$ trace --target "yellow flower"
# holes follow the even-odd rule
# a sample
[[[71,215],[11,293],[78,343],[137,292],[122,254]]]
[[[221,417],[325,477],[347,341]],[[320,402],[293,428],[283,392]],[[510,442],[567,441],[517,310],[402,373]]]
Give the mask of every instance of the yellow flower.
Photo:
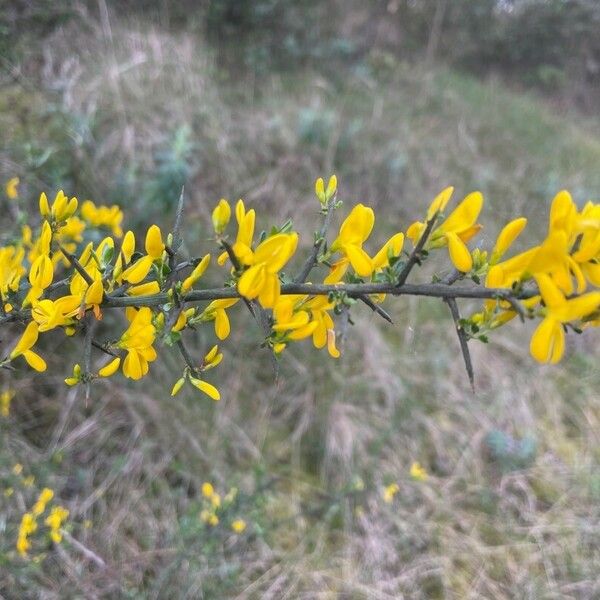
[[[82,378],[82,373],[81,368],[79,364],[74,364],[73,371],[72,375],[64,380],[68,386],[74,386],[79,384]]]
[[[213,368],[217,366],[221,362],[223,358],[223,354],[219,350],[218,345],[214,345],[209,352],[205,355],[202,367],[202,370],[208,370]]]
[[[253,238],[255,223],[255,211],[252,209],[246,212],[244,203],[241,199],[237,201],[235,212],[238,225],[238,231],[235,243],[232,245],[232,250],[242,265],[248,265],[252,254],[251,247]],[[219,256],[217,261],[219,265],[224,265],[228,257],[227,252],[224,252]]]
[[[17,463],[13,466],[12,470],[13,474],[19,476],[17,475],[21,475],[23,468],[22,464],[18,463]]]
[[[125,376],[132,379],[137,380],[147,374],[149,368],[148,364],[156,359],[156,352],[152,346],[155,338],[156,330],[152,322],[152,310],[148,307],[141,307],[132,317],[129,328],[124,332],[117,344],[118,347],[127,351],[127,356],[123,362],[122,371]]]
[[[201,314],[194,318],[194,322],[200,323],[214,320],[214,327],[216,336],[221,340],[226,339],[230,333],[230,322],[225,309],[232,307],[240,300],[237,297],[232,299],[223,299],[212,301],[204,310]]]
[[[59,190],[56,195],[51,207],[50,206],[45,192],[40,195],[39,206],[41,215],[46,219],[48,219],[54,223],[59,223],[66,220],[74,214],[77,209],[78,203],[76,198],[69,199],[62,190]]]
[[[62,540],[62,534],[61,529],[64,523],[67,519],[69,515],[69,511],[61,506],[54,506],[52,509],[48,517],[46,518],[45,523],[50,529],[50,537],[54,543],[60,543]]]
[[[241,519],[238,518],[231,523],[231,527],[234,532],[238,534],[240,534],[245,530],[247,526],[245,520]]]
[[[105,227],[111,230],[112,234],[116,237],[121,237],[123,233],[121,226],[123,218],[123,213],[117,205],[107,206],[96,206],[91,200],[86,200],[81,207],[81,217],[89,224],[94,227]]]
[[[482,227],[476,222],[483,205],[483,197],[480,192],[473,192],[465,197],[463,201],[454,209],[441,225],[435,228],[425,246],[426,249],[433,249],[447,246],[450,258],[455,267],[462,272],[467,272],[471,270],[473,264],[470,252],[466,244]],[[454,189],[450,187],[444,190],[436,197],[429,208],[426,221],[413,223],[407,231],[407,236],[416,244],[420,238],[428,221],[438,212],[443,211]]]
[[[10,407],[11,401],[15,395],[15,392],[12,390],[5,390],[0,393],[0,415],[3,417],[9,417]]]
[[[268,238],[260,244],[248,259],[248,264],[253,265],[242,274],[238,283],[238,292],[247,299],[257,299],[264,308],[273,308],[280,294],[280,284],[278,273],[285,265],[294,253],[298,243],[298,233],[289,234],[277,234]]]
[[[382,495],[384,502],[388,503],[388,504],[392,503],[395,496],[399,491],[399,487],[397,483],[392,483],[384,488]]]
[[[390,257],[399,256],[402,250],[404,241],[404,233],[398,233],[392,236],[372,259],[362,247],[372,231],[374,223],[374,214],[372,209],[360,204],[355,207],[341,225],[339,234],[330,247],[331,252],[339,252],[343,254],[342,258],[334,263],[329,274],[323,281],[327,284],[338,283],[344,277],[349,264],[360,277],[369,277],[375,272],[388,266]]]
[[[206,270],[210,262],[210,254],[206,254],[186,279],[182,282],[181,292],[184,294],[188,292],[193,286],[198,279],[200,279]]]
[[[410,468],[410,476],[417,481],[424,481],[428,478],[428,474],[425,468],[421,466],[419,462],[413,462]]]
[[[10,355],[10,361],[22,355],[30,367],[39,372],[45,371],[47,367],[46,362],[38,354],[31,350],[31,349],[38,340],[38,325],[35,321],[31,321],[27,326],[23,334],[17,343]]]
[[[600,307],[600,292],[593,292],[568,300],[548,275],[538,274],[535,278],[546,307],[544,310],[545,316],[534,332],[530,342],[530,352],[535,359],[542,363],[556,363],[561,359],[564,352],[565,336],[563,328],[563,324],[581,319],[597,311]]]
[[[368,238],[374,225],[374,213],[372,209],[362,204],[358,204],[352,210],[341,226],[338,236],[331,245],[331,252],[342,252],[346,258],[334,266],[336,279],[339,275],[338,282],[345,271],[345,267],[349,262],[357,274],[362,277],[370,276],[373,271],[373,265],[370,257],[361,247]],[[325,283],[333,283],[331,274],[325,279]],[[341,275],[338,274],[343,269]]]
[[[45,510],[47,503],[53,498],[54,494],[52,490],[48,488],[44,488],[40,494],[37,501],[32,508],[32,514],[36,517],[42,514]]]
[[[229,204],[227,200],[221,199],[215,208],[212,213],[212,220],[214,229],[217,234],[222,234],[226,228],[229,222],[231,215],[231,209]]]
[[[203,496],[209,499],[214,495],[215,491],[213,485],[209,482],[205,482],[202,484],[201,491]]]
[[[120,279],[128,282],[132,284],[138,284],[147,276],[155,260],[161,259],[165,248],[160,229],[157,225],[152,225],[148,228],[145,240],[145,248],[147,255],[142,257],[120,274]],[[128,237],[127,233],[123,242],[123,247],[127,243],[127,247],[131,247],[132,241],[135,246],[135,239],[132,235]]]
[[[14,200],[18,198],[18,186],[20,181],[19,177],[14,177],[9,179],[5,186],[5,191],[7,196],[10,200]]]
[[[332,175],[328,182],[327,188],[325,189],[324,181],[323,178],[318,178],[315,183],[315,192],[319,200],[322,205],[326,205],[329,200],[333,197],[337,190],[337,179],[336,175]]]

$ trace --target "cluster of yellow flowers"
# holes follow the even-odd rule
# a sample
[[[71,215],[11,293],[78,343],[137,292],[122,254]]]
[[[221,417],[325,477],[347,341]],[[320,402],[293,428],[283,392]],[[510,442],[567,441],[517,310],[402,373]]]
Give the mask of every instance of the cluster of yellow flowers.
[[[39,495],[31,510],[23,514],[17,536],[16,549],[20,556],[26,557],[31,547],[31,543],[30,539],[31,535],[37,531],[38,527],[37,519],[46,511],[47,506],[52,500],[54,496],[54,492],[49,488],[44,488]],[[57,544],[61,542],[63,537],[62,528],[68,517],[69,511],[60,505],[56,505],[51,508],[44,522],[48,529],[49,536],[52,541]]]
[[[289,221],[255,237],[256,212],[239,199],[233,211],[228,201],[221,198],[211,216],[218,252],[217,265],[231,263],[222,288],[206,289],[200,282],[211,263],[210,253],[200,258],[177,259],[181,238],[178,230],[165,236],[155,223],[145,232],[143,248],[137,247],[134,231],[122,231],[123,214],[117,206],[97,206],[87,199],[79,208],[78,200],[59,191],[51,203],[43,192],[39,199],[40,224],[30,223],[0,247],[0,323],[21,323],[26,327],[15,345],[0,361],[2,367],[21,356],[34,370],[45,371],[47,362],[34,348],[41,334],[61,329],[68,336],[89,331],[94,320],[101,320],[103,309],[123,307],[128,326],[118,336],[102,343],[85,338],[108,359],[74,365],[68,385],[87,384],[96,379],[114,376],[120,369],[125,377],[139,381],[157,358],[155,345],[159,340],[179,349],[186,363],[182,376],[173,384],[172,395],[178,393],[186,381],[216,401],[221,397],[217,388],[204,379],[204,373],[221,363],[223,356],[216,344],[197,362],[185,348],[183,333],[210,322],[218,340],[228,338],[231,328],[228,312],[241,298],[265,331],[265,343],[277,357],[292,342],[310,338],[317,349],[326,347],[332,358],[341,355],[336,345],[335,315],[345,313],[355,301],[362,301],[384,317],[388,314],[379,306],[387,294],[420,293],[446,298],[463,297],[451,287],[459,279],[484,284],[470,287],[467,297],[485,299],[483,310],[460,322],[466,336],[479,338],[518,315],[541,320],[531,340],[531,355],[540,362],[557,362],[563,354],[565,329],[577,331],[600,323],[600,292],[587,288],[600,285],[600,204],[587,203],[580,211],[566,191],[560,192],[552,203],[546,240],[506,260],[504,256],[528,223],[522,216],[505,225],[491,251],[467,246],[482,228],[478,221],[484,200],[480,192],[469,193],[450,213],[445,212],[454,188],[445,188],[432,202],[423,219],[394,234],[373,254],[365,247],[375,225],[374,209],[359,203],[351,209],[330,244],[326,237],[333,214],[340,206],[335,175],[328,180],[318,179],[315,186],[323,226],[315,233],[312,251],[299,275],[293,277],[286,271],[299,246],[299,236]],[[418,286],[405,286],[409,271],[436,250],[446,248],[457,277]],[[16,177],[5,185],[8,200],[20,202]],[[312,269],[325,267],[320,282],[307,282]],[[233,214],[238,224],[235,236],[230,242],[228,227]],[[412,251],[404,250],[406,237],[413,243]],[[105,229],[111,233],[99,240],[98,231]]]
[[[409,475],[412,480],[416,482],[425,482],[429,477],[429,475],[424,467],[420,463],[415,461],[411,465],[409,471]],[[385,503],[390,504],[393,502],[395,497],[401,489],[397,482],[392,482],[384,487],[381,491],[381,496]]]
[[[212,527],[216,527],[220,521],[219,514],[225,509],[231,506],[237,497],[238,490],[234,487],[230,489],[223,499],[215,490],[213,485],[209,482],[204,482],[201,489],[204,503],[204,506],[200,513],[200,520],[204,523]],[[240,534],[246,529],[247,525],[244,519],[237,517],[230,521],[230,527],[235,533]]]

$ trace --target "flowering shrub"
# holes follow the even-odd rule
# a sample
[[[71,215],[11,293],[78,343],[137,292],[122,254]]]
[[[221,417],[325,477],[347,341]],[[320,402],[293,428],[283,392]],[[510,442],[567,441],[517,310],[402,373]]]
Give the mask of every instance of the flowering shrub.
[[[67,336],[82,335],[84,364],[75,364],[65,384],[89,386],[96,379],[116,376],[118,372],[135,381],[144,377],[157,356],[155,345],[160,339],[179,349],[185,364],[181,376],[173,383],[173,396],[188,382],[214,400],[220,400],[220,391],[205,379],[207,371],[218,366],[224,356],[215,344],[201,361],[190,355],[185,344],[185,331],[211,323],[217,338],[224,341],[231,331],[227,312],[241,301],[264,330],[264,343],[277,359],[289,344],[309,338],[317,349],[326,348],[331,357],[338,358],[334,315],[348,315],[358,300],[387,320],[391,320],[381,305],[387,295],[435,296],[447,302],[456,327],[471,384],[473,376],[467,341],[474,338],[487,342],[488,333],[517,317],[540,321],[529,343],[531,354],[539,362],[557,363],[564,354],[565,331],[579,332],[600,322],[600,291],[589,289],[600,286],[600,205],[589,202],[579,211],[568,192],[562,190],[552,201],[547,237],[538,244],[506,259],[507,252],[528,223],[522,216],[504,225],[492,249],[468,246],[482,228],[478,221],[484,200],[479,192],[471,193],[448,213],[453,187],[446,188],[432,201],[423,219],[394,234],[373,255],[364,247],[375,224],[374,210],[360,203],[351,209],[331,243],[327,238],[333,214],[342,204],[337,195],[337,179],[333,175],[326,184],[320,177],[314,185],[322,219],[309,254],[296,277],[284,270],[299,248],[299,237],[290,220],[255,237],[256,212],[239,199],[233,212],[228,200],[220,199],[212,214],[214,241],[220,252],[216,262],[222,269],[223,287],[205,288],[200,281],[211,264],[211,254],[180,260],[183,192],[173,231],[165,236],[157,224],[148,227],[142,248],[131,231],[122,232],[123,212],[117,207],[96,206],[89,200],[81,204],[59,191],[51,204],[44,192],[39,197],[39,217],[28,219],[19,209],[18,179],[11,179],[6,186],[6,197],[16,205],[22,230],[0,248],[0,324],[25,328],[14,346],[5,350],[0,366],[8,370],[21,357],[36,371],[46,371],[46,361],[35,349],[39,336],[60,328]],[[438,250],[446,249],[454,270],[446,277],[435,276],[432,283],[406,283],[410,273]],[[109,340],[99,341],[94,338],[94,326],[106,309],[123,310],[129,326]],[[483,299],[482,311],[462,319],[456,301],[461,298]],[[238,224],[235,239],[228,234],[232,211]],[[308,282],[314,267],[321,267],[320,282]],[[107,357],[93,368],[92,349]],[[5,396],[2,410],[7,413],[10,400]],[[405,247],[405,237],[413,244],[409,252]]]

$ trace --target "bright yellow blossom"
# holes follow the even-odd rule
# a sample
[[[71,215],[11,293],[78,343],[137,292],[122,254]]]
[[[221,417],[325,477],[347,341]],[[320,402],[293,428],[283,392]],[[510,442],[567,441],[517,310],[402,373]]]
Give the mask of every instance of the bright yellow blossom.
[[[240,534],[245,530],[247,526],[245,520],[241,519],[238,518],[231,523],[231,527],[234,532],[238,534]]]
[[[77,209],[78,203],[76,198],[69,199],[62,190],[59,190],[56,195],[51,207],[45,193],[40,194],[39,207],[42,217],[54,223],[59,223],[65,221],[74,214]]]
[[[285,265],[294,253],[298,243],[298,233],[276,234],[263,241],[249,257],[246,264],[252,265],[242,275],[238,283],[238,292],[247,299],[257,298],[263,308],[273,308],[280,294],[280,284],[278,273]]]
[[[231,299],[221,299],[212,301],[204,310],[202,313],[192,320],[196,323],[214,321],[214,327],[216,336],[221,340],[226,339],[230,333],[230,322],[226,312],[226,310],[236,304],[240,300],[237,298],[233,298]]]
[[[600,292],[591,292],[575,298],[567,300],[558,287],[547,274],[539,274],[535,278],[545,305],[545,317],[535,330],[530,343],[530,350],[533,357],[540,362],[558,363],[564,352],[565,335],[563,328],[563,324],[581,319],[597,311],[600,307]]]
[[[213,496],[215,492],[214,487],[210,482],[205,482],[202,484],[201,491],[203,496],[209,499]]]
[[[215,208],[212,213],[212,221],[215,233],[222,234],[226,228],[229,222],[231,215],[231,209],[229,204],[227,200],[221,199]]]
[[[421,466],[420,462],[412,462],[410,469],[410,475],[414,480],[419,481],[424,481],[428,478],[428,474],[425,468]]]
[[[240,198],[236,205],[235,212],[238,225],[238,231],[236,240],[232,247],[233,252],[242,265],[248,265],[251,258],[252,253],[251,249],[255,225],[255,212],[253,208],[246,212],[244,203]],[[227,252],[224,252],[219,256],[217,261],[219,265],[224,265],[228,257]]]
[[[38,339],[38,325],[35,321],[31,321],[27,326],[23,334],[10,355],[10,361],[22,355],[30,367],[39,372],[45,371],[47,367],[46,362],[36,353],[30,349],[34,346]]]
[[[187,278],[182,282],[181,292],[184,294],[188,292],[193,286],[198,279],[200,279],[206,270],[210,262],[210,254],[206,254],[202,259],[196,266]]]
[[[329,180],[326,189],[323,178],[318,178],[315,183],[315,193],[320,202],[324,206],[334,196],[337,190],[337,179],[336,175],[332,175]]]
[[[121,226],[123,218],[123,213],[117,205],[107,206],[96,206],[91,200],[86,200],[81,207],[81,217],[90,225],[98,228],[105,227],[111,230],[112,234],[116,237],[121,237],[123,233]]]
[[[10,200],[14,200],[18,198],[18,186],[20,182],[19,177],[13,177],[7,181],[5,187],[5,191],[7,196]]]
[[[382,495],[384,502],[389,504],[393,502],[395,496],[399,491],[399,487],[397,483],[392,483],[383,489]]]
[[[127,351],[127,355],[123,363],[122,369],[125,376],[132,379],[137,380],[147,374],[149,368],[148,364],[156,359],[157,355],[152,345],[154,342],[156,331],[155,327],[152,322],[152,310],[148,307],[142,307],[132,317],[129,328],[124,332],[116,346]]]

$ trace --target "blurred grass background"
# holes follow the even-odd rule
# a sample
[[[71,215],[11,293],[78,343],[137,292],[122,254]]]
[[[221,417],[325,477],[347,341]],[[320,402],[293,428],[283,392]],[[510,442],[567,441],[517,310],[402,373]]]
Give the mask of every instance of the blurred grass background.
[[[538,367],[528,355],[529,328],[514,323],[485,345],[472,343],[477,393],[470,392],[446,307],[431,300],[403,298],[385,303],[396,323],[392,328],[358,305],[340,360],[334,361],[304,344],[285,352],[277,383],[260,344],[260,332],[241,310],[232,310],[233,328],[217,378],[223,399],[218,405],[190,391],[170,399],[169,390],[182,367],[167,347],[141,386],[118,380],[95,386],[90,404],[61,383],[77,359],[78,345],[57,336],[43,347],[55,374],[38,376],[23,370],[10,382],[17,392],[8,417],[0,419],[0,483],[15,494],[0,496],[0,593],[7,598],[600,598],[600,380],[595,333],[571,340],[566,360],[555,368]],[[188,197],[185,253],[208,252],[211,208],[222,196],[255,206],[263,227],[289,218],[309,241],[319,209],[312,190],[315,177],[335,172],[346,209],[359,201],[374,207],[378,216],[373,237],[379,243],[418,217],[439,189],[454,184],[458,198],[476,188],[486,196],[481,245],[490,245],[505,220],[524,213],[531,237],[542,237],[550,200],[559,189],[568,188],[579,203],[597,198],[600,187],[600,10],[594,0],[358,1],[276,0],[201,2],[17,0],[0,8],[0,176],[22,178],[21,193],[35,202],[39,192],[58,190],[103,204],[120,203],[129,226],[170,225],[182,184]],[[34,494],[12,470],[16,462],[35,478],[34,491],[48,484],[70,511],[70,538],[38,560],[17,559],[13,546],[20,517]],[[200,522],[202,482],[210,480],[221,493],[237,486],[238,499],[216,528]],[[408,476],[412,461],[419,461],[431,475],[422,483]],[[208,327],[197,333],[196,354],[214,342]],[[400,487],[391,505],[382,501],[382,489],[396,481]],[[249,523],[244,534],[235,535],[228,524],[238,515]],[[14,227],[5,211],[1,234]],[[110,338],[115,326],[109,317],[103,333]]]

